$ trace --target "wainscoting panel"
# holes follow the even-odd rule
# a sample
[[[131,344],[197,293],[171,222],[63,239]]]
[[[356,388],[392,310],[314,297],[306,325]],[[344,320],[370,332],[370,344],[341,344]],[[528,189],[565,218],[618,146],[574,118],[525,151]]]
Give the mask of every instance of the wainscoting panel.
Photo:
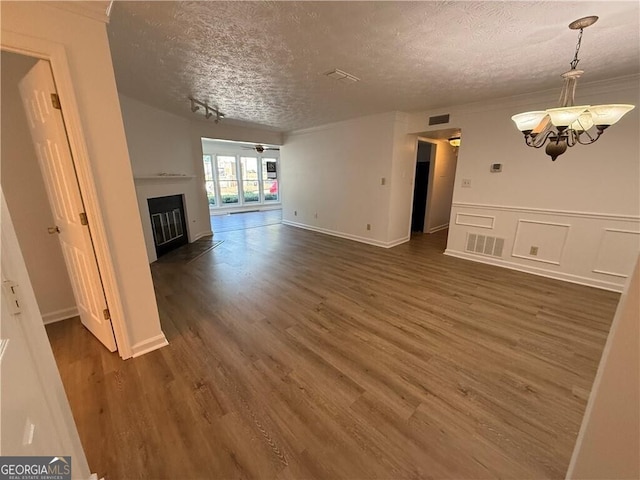
[[[571,225],[520,219],[517,224],[512,254],[513,257],[524,258],[539,262],[560,265],[561,260]]]
[[[459,213],[456,215],[456,219],[455,223],[458,225],[462,225],[482,228],[493,229],[495,218],[494,216],[464,213]]]
[[[543,209],[538,208],[461,203],[453,202],[446,254],[479,262],[487,263],[557,279],[615,291],[622,291],[640,248],[640,216],[592,212]],[[490,237],[504,239],[504,253],[506,257],[490,256],[479,250],[477,239],[487,235],[487,230],[491,230]],[[469,237],[476,239],[473,249],[469,248]]]
[[[627,230],[605,228],[602,233],[602,237],[593,272],[617,277],[626,278],[631,274],[633,263],[640,247],[640,232]]]

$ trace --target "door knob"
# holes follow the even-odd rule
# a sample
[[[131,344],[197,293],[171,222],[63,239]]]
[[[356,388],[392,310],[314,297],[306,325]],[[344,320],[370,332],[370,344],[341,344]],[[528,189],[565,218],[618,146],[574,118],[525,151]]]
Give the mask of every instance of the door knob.
[[[48,229],[47,229],[49,234],[53,234],[60,233],[60,230],[58,226],[54,226],[56,227],[48,227]]]

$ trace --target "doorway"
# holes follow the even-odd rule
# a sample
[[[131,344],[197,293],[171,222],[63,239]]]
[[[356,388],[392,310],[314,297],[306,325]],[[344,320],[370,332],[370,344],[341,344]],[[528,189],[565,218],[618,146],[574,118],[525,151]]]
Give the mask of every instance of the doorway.
[[[61,112],[56,104],[57,96],[49,62],[28,56],[2,51],[2,118],[11,118],[12,122],[2,122],[2,186],[43,319],[47,323],[79,316],[84,326],[111,352],[117,349],[89,227]]]
[[[431,159],[433,145],[427,142],[418,141],[416,169],[414,188],[413,205],[411,221],[411,232],[424,232],[424,227],[426,219],[430,172]]]

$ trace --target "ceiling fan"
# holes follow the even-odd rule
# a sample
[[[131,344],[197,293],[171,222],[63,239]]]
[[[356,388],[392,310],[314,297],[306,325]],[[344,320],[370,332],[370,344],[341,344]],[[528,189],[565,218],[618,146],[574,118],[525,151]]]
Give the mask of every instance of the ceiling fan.
[[[281,149],[277,148],[269,147],[265,147],[262,145],[254,145],[256,146],[248,147],[242,147],[245,149],[255,150],[258,153],[262,153],[265,151],[270,151],[268,150],[274,151],[278,151]]]

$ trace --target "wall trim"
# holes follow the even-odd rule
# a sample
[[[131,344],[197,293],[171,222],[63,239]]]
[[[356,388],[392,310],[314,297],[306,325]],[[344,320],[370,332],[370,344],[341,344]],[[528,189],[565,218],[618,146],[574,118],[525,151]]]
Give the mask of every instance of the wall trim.
[[[346,233],[323,228],[286,220],[282,220],[282,224],[294,227],[312,231],[328,235],[350,240],[375,246],[385,248],[391,248],[405,242],[409,241],[410,237],[406,236],[389,242],[385,242],[365,237],[363,237]]]
[[[483,215],[466,213],[462,212],[457,212],[456,217],[455,224],[458,225],[470,226],[480,228],[493,229],[495,224],[495,216]],[[466,223],[460,220],[460,215],[471,217],[486,218],[491,219],[491,226],[479,225],[481,224]]]
[[[135,358],[168,345],[169,344],[164,334],[160,334],[144,341],[136,343],[132,347],[132,357]]]
[[[568,234],[572,226],[569,224],[563,224],[552,222],[547,222],[525,219],[518,219],[516,230],[514,237],[511,256],[517,258],[521,258],[538,262],[552,264],[559,266],[567,244]],[[560,250],[559,260],[549,260],[532,256],[516,254],[515,251],[516,246],[520,237],[520,227],[522,223],[526,223],[562,227],[567,228]]]
[[[449,227],[449,223],[448,222],[446,223],[429,229],[427,233],[430,234],[435,233],[439,231],[447,229]],[[408,239],[404,241],[408,241]]]
[[[68,319],[74,317],[79,316],[78,308],[75,306],[67,308],[58,310],[46,313],[42,313],[42,318],[45,325]]]
[[[619,293],[623,291],[624,285],[590,278],[546,269],[537,267],[529,266],[489,257],[482,257],[465,252],[458,251],[450,249],[446,249],[444,253],[445,255],[463,259],[492,265],[544,277],[611,291]]]
[[[640,216],[632,215],[627,215],[593,212],[586,212],[566,210],[561,210],[537,208],[510,206],[496,205],[472,203],[458,202],[454,202],[451,207],[491,210],[507,211],[525,213],[530,213],[548,215],[578,217],[593,219],[600,219],[617,221],[640,222]]]

